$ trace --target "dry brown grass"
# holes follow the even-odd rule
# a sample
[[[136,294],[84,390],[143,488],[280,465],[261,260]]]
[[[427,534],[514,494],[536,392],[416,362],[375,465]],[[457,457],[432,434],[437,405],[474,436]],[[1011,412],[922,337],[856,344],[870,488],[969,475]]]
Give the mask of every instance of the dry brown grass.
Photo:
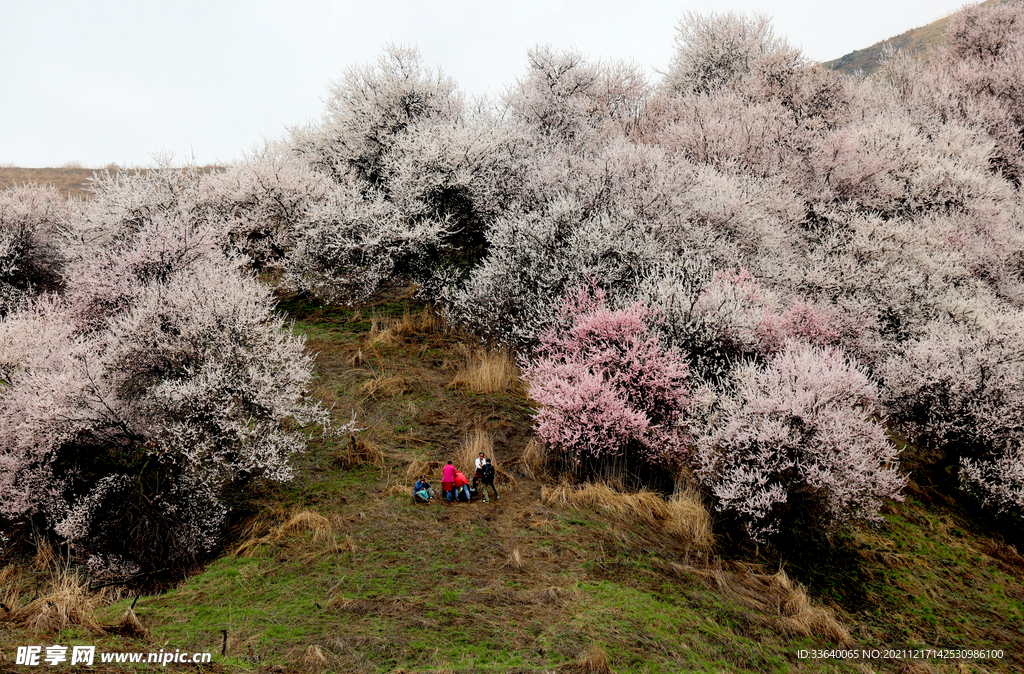
[[[528,477],[540,481],[547,479],[551,476],[549,464],[549,458],[546,446],[541,442],[535,438],[529,441],[525,447],[521,457],[522,472]]]
[[[615,674],[611,668],[609,659],[607,653],[601,648],[595,645],[590,647],[586,652],[582,654],[577,661],[560,666],[557,671],[563,674]]]
[[[405,394],[413,391],[412,382],[407,378],[400,375],[390,375],[382,370],[381,373],[373,373],[371,377],[361,385],[360,389],[368,397],[376,400]]]
[[[395,318],[376,315],[370,317],[371,327],[369,337],[369,345],[390,345],[399,344],[407,338],[419,334],[427,334],[443,332],[445,328],[444,321],[432,307],[426,307],[417,314],[411,314],[407,309],[401,318]]]
[[[335,535],[337,528],[335,523],[320,514],[307,510],[293,511],[276,510],[266,512],[250,521],[243,531],[244,540],[235,551],[235,556],[255,557],[262,545],[278,543],[289,539],[293,539],[308,533],[314,544],[328,544],[330,550],[340,549]]]
[[[314,644],[307,647],[299,661],[300,670],[304,672],[308,672],[312,674],[318,674],[326,670],[328,666],[328,658],[322,649],[317,645]]]
[[[544,504],[562,508],[584,508],[606,513],[619,522],[660,527],[665,533],[690,546],[708,550],[713,544],[710,517],[695,492],[679,492],[668,501],[653,491],[645,490],[625,494],[600,483],[587,483],[578,487],[563,483],[553,487],[543,486],[541,492],[541,499]]]
[[[453,463],[456,467],[464,472],[471,481],[475,472],[475,462],[481,452],[486,458],[490,458],[495,470],[495,485],[501,485],[504,490],[516,490],[519,482],[508,472],[499,465],[494,454],[493,439],[483,428],[477,427],[465,435],[455,453]]]
[[[413,483],[422,475],[426,476],[429,483],[436,475],[439,482],[439,474],[444,465],[441,461],[413,460],[407,467],[404,475],[406,480]]]
[[[336,452],[332,458],[333,462],[340,467],[347,470],[360,465],[368,465],[373,466],[377,469],[383,471],[386,466],[387,456],[379,446],[368,440],[357,440],[354,436],[350,436],[349,441],[344,450]]]
[[[514,571],[520,572],[525,570],[527,565],[526,564],[522,557],[518,547],[516,546],[508,556],[506,561],[503,566]]]
[[[74,627],[80,627],[99,634],[104,631],[96,616],[96,610],[105,603],[102,597],[89,591],[88,582],[67,566],[54,563],[51,568],[49,580],[45,590],[31,601],[10,611],[8,620],[30,630],[36,635],[52,633]]]
[[[133,608],[129,607],[122,615],[118,622],[111,630],[125,636],[140,638],[145,637],[149,635],[149,630],[143,625],[134,612]]]
[[[691,489],[685,489],[675,493],[667,502],[667,516],[661,524],[664,531],[678,540],[691,543],[701,549],[710,549],[714,544],[711,517],[701,500],[699,493]]]
[[[502,349],[500,350],[479,350],[469,354],[464,365],[459,369],[450,385],[456,388],[482,394],[486,394],[514,390],[521,387],[521,372],[511,351]]]
[[[780,570],[772,576],[769,585],[769,596],[776,599],[775,604],[782,628],[802,636],[818,636],[847,646],[853,644],[849,632],[836,618],[832,611],[826,607],[814,606],[802,585],[792,582],[784,571]]]
[[[471,479],[475,469],[475,462],[481,452],[491,460],[497,471],[497,465],[494,455],[493,439],[483,428],[475,428],[463,437],[453,459],[455,466],[463,471]]]
[[[362,365],[367,359],[363,352],[361,348],[358,348],[356,353],[347,360],[347,364],[351,367],[358,367]]]
[[[795,635],[819,637],[849,647],[852,643],[850,633],[839,621],[830,609],[814,605],[801,584],[792,582],[783,569],[772,575],[754,572],[745,567],[726,569],[719,563],[701,570],[691,569],[702,576],[717,590],[764,614],[769,622],[781,630]]]
[[[45,540],[40,540],[36,542],[36,552],[33,558],[32,567],[38,570],[48,570],[54,568],[57,562],[57,559],[53,549],[49,542]]]
[[[0,569],[0,620],[5,620],[9,618],[10,614],[18,608],[21,600],[21,592],[23,580],[23,574],[21,568],[14,565],[8,565]]]

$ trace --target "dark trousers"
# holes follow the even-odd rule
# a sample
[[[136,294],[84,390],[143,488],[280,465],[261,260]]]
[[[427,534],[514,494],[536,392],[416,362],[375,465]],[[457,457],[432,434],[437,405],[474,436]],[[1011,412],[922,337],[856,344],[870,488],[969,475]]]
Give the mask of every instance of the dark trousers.
[[[483,495],[484,502],[488,501],[487,492],[488,486],[493,493],[493,495],[495,500],[498,500],[498,493],[494,485],[493,481],[484,481],[482,486],[480,490]]]

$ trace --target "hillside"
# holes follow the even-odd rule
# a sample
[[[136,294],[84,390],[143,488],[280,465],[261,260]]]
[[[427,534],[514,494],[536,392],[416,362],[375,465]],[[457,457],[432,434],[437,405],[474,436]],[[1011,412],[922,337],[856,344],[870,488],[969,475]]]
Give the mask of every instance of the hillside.
[[[76,626],[34,632],[53,618],[53,611],[30,614],[0,637],[4,671],[28,671],[11,665],[15,646],[30,644],[96,644],[101,651],[189,650],[213,653],[213,672],[609,672],[874,672],[1010,672],[1024,667],[1024,561],[1014,548],[977,529],[963,513],[918,488],[907,502],[888,508],[882,526],[860,528],[832,544],[804,540],[798,559],[785,560],[723,542],[710,550],[700,540],[698,513],[681,518],[630,506],[628,498],[600,495],[589,506],[560,506],[554,479],[533,480],[538,466],[524,464],[523,450],[530,436],[530,403],[516,384],[494,393],[478,393],[466,367],[475,351],[468,336],[445,331],[431,313],[409,300],[397,299],[355,311],[290,300],[281,304],[317,356],[318,393],[344,423],[354,409],[363,430],[353,438],[313,439],[293,482],[234,497],[241,514],[219,559],[166,593],[138,596],[108,587],[109,604],[96,610],[104,631]],[[439,482],[439,462],[454,455],[463,464],[476,448],[458,449],[474,428],[490,437],[501,474],[497,503],[415,505],[409,495],[410,478],[423,471]],[[1003,657],[972,660],[800,660],[797,651],[824,648],[1002,648]],[[17,582],[5,572],[1,600],[13,610],[46,593],[45,558]],[[118,622],[132,604],[145,632]],[[450,386],[461,372],[464,386]]]
[[[54,186],[62,194],[77,198],[90,198],[92,194],[89,190],[91,179],[96,172],[103,169],[68,166],[52,168],[29,168],[6,166],[0,166],[0,190],[28,183],[35,183]],[[115,165],[110,165],[104,168],[114,173],[120,168]],[[221,168],[214,166],[203,166],[203,170],[208,172]],[[126,169],[130,171],[135,169]]]
[[[839,58],[823,63],[824,67],[838,71],[848,75],[860,71],[868,74],[874,71],[878,66],[884,51],[889,48],[921,54],[925,59],[930,51],[942,42],[944,33],[952,14],[924,26],[911,29],[894,37],[889,38],[864,49],[854,51]],[[977,4],[992,6],[1003,0],[986,0]]]
[[[39,168],[25,168],[5,166],[0,166],[0,189],[28,183],[50,184],[63,194],[78,198],[86,198],[90,194],[87,190],[89,180],[96,169],[77,167]]]

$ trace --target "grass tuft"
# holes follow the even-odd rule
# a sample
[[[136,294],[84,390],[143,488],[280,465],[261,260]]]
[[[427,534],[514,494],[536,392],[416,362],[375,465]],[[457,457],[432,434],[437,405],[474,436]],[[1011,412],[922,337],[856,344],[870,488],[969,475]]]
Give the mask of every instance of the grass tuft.
[[[553,487],[543,486],[541,492],[541,499],[544,504],[568,509],[579,508],[591,509],[608,514],[615,520],[622,523],[661,527],[666,533],[686,544],[701,548],[709,548],[713,543],[710,517],[695,493],[687,492],[678,493],[667,501],[657,493],[647,490],[631,493],[621,493],[602,483],[587,483],[578,487],[563,483]]]
[[[149,631],[138,618],[134,611],[130,606],[122,615],[117,624],[113,627],[111,631],[116,632],[124,636],[141,638],[149,636]]]
[[[49,581],[45,590],[27,604],[10,611],[9,621],[28,629],[36,635],[58,632],[73,627],[80,627],[99,634],[104,631],[96,616],[96,611],[104,602],[101,596],[90,592],[87,581],[69,568],[55,563],[51,568]]]
[[[481,452],[490,459],[497,472],[497,464],[494,454],[493,439],[481,428],[476,428],[465,435],[456,451],[453,463],[471,478],[475,470],[475,462]]]
[[[521,372],[511,351],[505,350],[479,350],[469,354],[464,365],[459,369],[450,385],[458,389],[480,394],[489,394],[513,390],[521,386]]]
[[[549,465],[549,458],[546,446],[541,442],[535,438],[529,441],[525,447],[521,457],[522,471],[527,477],[535,480],[542,481],[551,477],[551,473]]]
[[[768,622],[788,633],[802,636],[817,637],[846,646],[853,645],[850,633],[838,620],[830,609],[814,605],[801,584],[793,583],[783,569],[772,575],[756,573],[744,567],[733,570],[725,569],[720,562],[697,572],[719,592],[730,596],[767,616]]]
[[[372,316],[370,320],[371,324],[369,339],[369,345],[393,345],[400,344],[406,339],[416,335],[444,332],[446,328],[444,321],[433,308],[428,306],[416,314],[412,314],[406,309],[401,318],[395,318],[383,316]]]
[[[331,458],[336,465],[347,470],[360,465],[370,465],[381,471],[385,470],[387,457],[383,450],[376,444],[368,440],[357,440],[354,436],[350,436],[349,441],[344,450],[340,450]]]
[[[262,545],[275,543],[307,533],[311,534],[314,543],[335,542],[335,524],[325,517],[310,510],[290,511],[275,510],[256,518],[244,528],[245,538],[235,551],[235,556],[251,557],[256,555]],[[281,523],[274,525],[270,524],[275,520]]]
[[[503,566],[514,571],[521,572],[525,570],[527,565],[526,564],[522,557],[518,547],[515,547],[508,556],[506,561]]]
[[[318,674],[325,671],[328,666],[328,660],[326,655],[318,645],[313,644],[307,647],[300,660],[300,667],[301,671],[313,674]]]
[[[439,474],[444,464],[439,461],[432,461],[413,459],[407,467],[405,473],[405,479],[411,483],[414,483],[420,475],[427,476],[429,482],[434,476]]]
[[[597,646],[592,646],[576,661],[562,666],[557,670],[562,674],[615,674],[611,668],[609,659],[607,653],[601,648]]]

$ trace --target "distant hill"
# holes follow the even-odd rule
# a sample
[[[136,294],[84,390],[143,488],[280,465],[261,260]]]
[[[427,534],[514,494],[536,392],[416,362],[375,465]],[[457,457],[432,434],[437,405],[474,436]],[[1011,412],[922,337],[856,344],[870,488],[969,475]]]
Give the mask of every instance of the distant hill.
[[[953,14],[926,25],[909,30],[897,36],[884,40],[864,49],[854,51],[837,59],[824,63],[825,67],[847,74],[852,74],[860,69],[869,74],[878,67],[883,50],[889,46],[901,50],[915,52],[926,56],[930,50],[942,43],[945,30]],[[1005,0],[986,0],[980,5],[991,6]]]
[[[113,172],[120,170],[135,171],[135,170],[148,171],[148,168],[124,168],[111,164],[103,168],[85,168],[74,164],[55,168],[26,168],[10,166],[0,166],[0,190],[26,183],[50,184],[63,194],[78,198],[91,198],[90,180],[95,173],[105,170]],[[200,168],[205,172],[216,171],[223,167],[207,165]]]
[[[0,189],[31,182],[43,184],[51,184],[60,192],[76,197],[83,198],[91,195],[86,190],[89,179],[97,169],[72,166],[56,168],[25,168],[8,166],[0,168]]]

